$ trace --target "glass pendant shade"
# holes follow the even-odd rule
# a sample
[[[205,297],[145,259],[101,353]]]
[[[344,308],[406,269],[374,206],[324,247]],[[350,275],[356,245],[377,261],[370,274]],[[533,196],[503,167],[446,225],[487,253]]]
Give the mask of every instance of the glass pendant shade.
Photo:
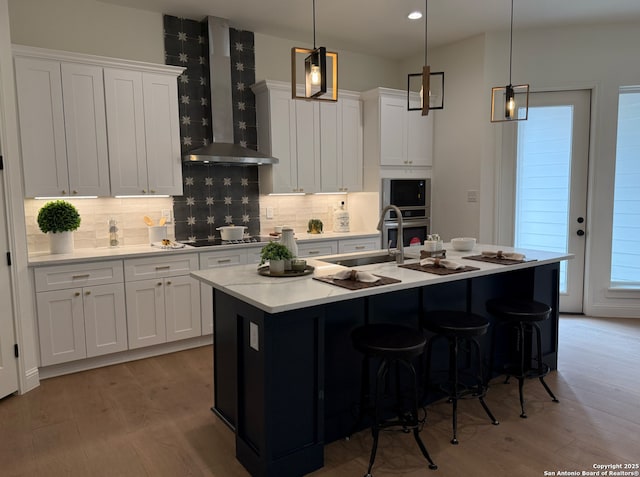
[[[491,105],[491,122],[501,122],[527,120],[528,116],[529,86],[528,83],[523,85],[510,85],[492,88]]]

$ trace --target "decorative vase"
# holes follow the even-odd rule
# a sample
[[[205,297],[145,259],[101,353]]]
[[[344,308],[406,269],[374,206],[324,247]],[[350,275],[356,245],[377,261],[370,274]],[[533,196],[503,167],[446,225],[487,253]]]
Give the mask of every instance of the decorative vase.
[[[61,254],[72,253],[74,249],[74,237],[72,231],[67,231],[63,232],[48,232],[50,245],[50,254]]]
[[[283,228],[281,237],[280,242],[288,248],[294,258],[298,256],[298,249],[296,241],[294,237],[294,230],[291,228]]]
[[[285,261],[283,260],[270,260],[269,263],[269,271],[271,275],[283,275],[285,270]]]

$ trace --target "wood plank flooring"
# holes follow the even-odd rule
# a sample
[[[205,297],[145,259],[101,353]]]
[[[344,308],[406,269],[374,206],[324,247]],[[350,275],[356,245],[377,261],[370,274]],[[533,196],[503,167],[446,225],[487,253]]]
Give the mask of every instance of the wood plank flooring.
[[[245,477],[249,475],[234,457],[234,435],[210,410],[212,402],[212,348],[206,347],[44,380],[39,388],[22,396],[11,396],[0,401],[0,476],[132,476],[175,477],[190,476]],[[528,419],[520,419],[517,385],[495,380],[486,399],[501,424],[493,427],[478,402],[466,400],[459,405],[459,446],[450,445],[450,405],[443,401],[429,407],[428,421],[421,435],[439,469],[429,472],[410,434],[383,433],[374,470],[374,477],[543,476],[545,472],[593,470],[593,464],[640,463],[640,319],[596,319],[580,317],[561,317],[559,371],[551,373],[546,380],[561,401],[553,404],[536,379],[525,383]],[[356,434],[350,441],[338,441],[325,446],[325,467],[311,475],[315,477],[351,477],[365,474],[371,443],[370,432]]]

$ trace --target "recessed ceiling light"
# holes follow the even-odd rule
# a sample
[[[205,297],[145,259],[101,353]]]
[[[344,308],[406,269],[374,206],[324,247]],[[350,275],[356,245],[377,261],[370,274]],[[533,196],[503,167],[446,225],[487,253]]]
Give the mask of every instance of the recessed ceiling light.
[[[412,20],[416,20],[422,18],[423,14],[419,11],[414,11],[408,14],[408,18]]]

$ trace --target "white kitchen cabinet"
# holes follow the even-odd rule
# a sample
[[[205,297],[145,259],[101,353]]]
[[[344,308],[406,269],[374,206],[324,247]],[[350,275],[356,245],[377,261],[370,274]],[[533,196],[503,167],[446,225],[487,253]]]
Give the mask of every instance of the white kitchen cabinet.
[[[109,180],[107,138],[105,119],[104,86],[101,67],[88,64],[71,63],[49,59],[15,56],[15,68],[17,95],[25,188],[25,195],[29,197],[40,196],[85,196],[90,195],[109,196]]]
[[[422,116],[420,111],[407,111],[406,91],[383,88],[377,88],[362,94],[364,110],[364,126],[365,190],[379,191],[381,177],[430,177],[430,169],[432,165],[433,137],[433,111],[427,116]]]
[[[198,256],[192,253],[172,256],[132,259],[124,260],[127,320],[129,347],[131,349],[194,337],[201,336],[200,283],[189,276],[190,272],[198,269]]]
[[[106,104],[106,114],[109,138],[111,190],[113,195],[183,195],[182,180],[178,104],[176,79],[174,75],[169,76],[126,69],[104,68]]]
[[[380,249],[380,237],[371,237],[367,238],[341,239],[338,242],[338,254],[347,253],[360,252]]]
[[[263,81],[251,87],[256,95],[259,150],[280,159],[278,164],[260,168],[260,187],[262,193],[300,193],[362,191],[363,160],[361,104],[357,93],[341,92],[337,103],[326,103],[291,99],[290,84],[276,81]]]
[[[50,266],[37,269],[35,273],[36,300],[41,363],[45,366],[127,350],[127,330],[122,265],[120,261],[72,265]]]
[[[363,182],[363,134],[361,102],[358,95],[341,92],[338,102],[334,103],[320,103],[320,130],[321,178],[320,183],[322,192],[354,192],[362,190]]]
[[[338,253],[338,240],[317,241],[313,240],[311,241],[298,241],[298,257],[315,257],[327,255],[333,255]]]

